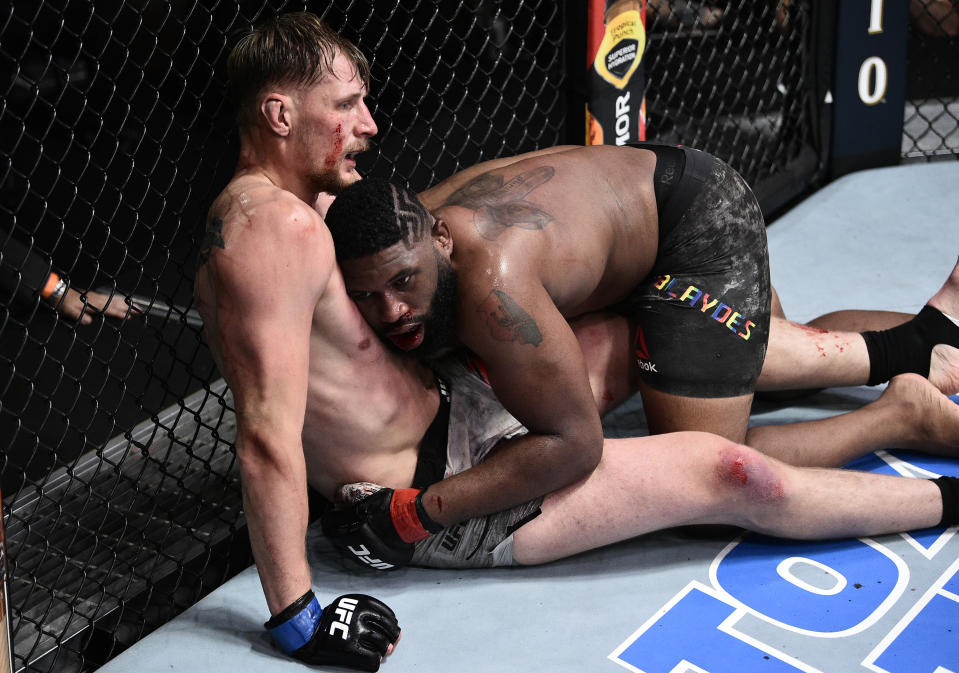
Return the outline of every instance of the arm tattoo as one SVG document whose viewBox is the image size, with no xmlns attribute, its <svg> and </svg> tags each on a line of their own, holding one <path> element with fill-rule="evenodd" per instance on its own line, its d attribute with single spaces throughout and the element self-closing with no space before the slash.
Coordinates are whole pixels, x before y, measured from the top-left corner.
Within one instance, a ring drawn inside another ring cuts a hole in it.
<svg viewBox="0 0 959 673">
<path fill-rule="evenodd" d="M 202 266 L 208 261 L 214 246 L 225 249 L 225 243 L 222 234 L 223 226 L 223 222 L 220 218 L 215 216 L 209 223 L 205 231 L 201 244 L 199 255 L 198 266 Z"/>
<path fill-rule="evenodd" d="M 474 211 L 474 225 L 481 236 L 492 241 L 510 226 L 530 230 L 541 230 L 554 219 L 552 215 L 535 204 L 523 199 L 533 190 L 551 180 L 555 172 L 553 166 L 542 166 L 513 176 L 507 182 L 503 175 L 484 174 L 471 181 L 451 194 L 443 204 L 460 206 Z"/>
<path fill-rule="evenodd" d="M 518 342 L 522 344 L 530 344 L 536 347 L 542 342 L 543 338 L 539 329 L 532 317 L 524 310 L 506 293 L 498 290 L 493 290 L 481 304 L 477 310 L 487 316 L 486 321 L 492 337 L 497 341 L 510 342 Z"/>
</svg>

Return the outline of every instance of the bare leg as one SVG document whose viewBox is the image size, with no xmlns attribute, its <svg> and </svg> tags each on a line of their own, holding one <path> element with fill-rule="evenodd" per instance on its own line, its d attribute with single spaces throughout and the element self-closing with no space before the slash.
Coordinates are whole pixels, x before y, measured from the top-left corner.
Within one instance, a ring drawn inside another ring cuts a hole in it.
<svg viewBox="0 0 959 673">
<path fill-rule="evenodd" d="M 870 364 L 865 342 L 860 333 L 826 330 L 773 317 L 771 325 L 769 345 L 761 374 L 757 384 L 757 391 L 768 391 L 864 385 L 869 380 Z M 944 344 L 936 344 L 930 356 L 929 380 L 940 390 L 948 394 L 959 392 L 959 348 Z"/>
<path fill-rule="evenodd" d="M 686 524 L 731 524 L 772 535 L 801 539 L 818 539 L 874 535 L 936 526 L 942 515 L 942 500 L 938 487 L 930 481 L 849 471 L 791 467 L 748 448 L 705 433 L 677 433 L 651 437 L 606 440 L 601 464 L 588 478 L 546 497 L 541 515 L 515 532 L 513 557 L 521 564 L 543 563 L 661 529 Z"/>
<path fill-rule="evenodd" d="M 933 348 L 929 377 L 936 387 L 945 392 L 954 393 L 959 392 L 959 348 L 940 344 Z M 959 319 L 959 259 L 950 276 L 941 289 L 926 303 L 954 319 Z"/>
<path fill-rule="evenodd" d="M 867 382 L 870 370 L 869 357 L 865 342 L 858 332 L 830 331 L 793 322 L 775 315 L 771 320 L 769 342 L 763 368 L 757 384 L 757 391 L 786 390 L 861 385 Z"/>
<path fill-rule="evenodd" d="M 809 321 L 805 325 L 820 334 L 830 331 L 838 331 L 859 333 L 869 330 L 883 330 L 897 326 L 913 318 L 912 314 L 883 311 L 861 310 L 843 310 L 829 313 Z M 772 401 L 787 401 L 810 395 L 821 390 L 823 386 L 789 390 L 787 385 L 774 391 L 766 388 L 776 378 L 774 368 L 767 368 L 766 378 L 761 378 L 757 390 L 757 398 Z M 776 290 L 772 287 L 772 306 L 771 315 L 775 318 L 787 319 Z"/>
<path fill-rule="evenodd" d="M 746 436 L 753 394 L 729 398 L 694 398 L 674 395 L 655 390 L 641 382 L 639 386 L 650 434 L 660 434 L 681 431 L 695 431 L 710 432 L 737 442 L 743 442 Z"/>
<path fill-rule="evenodd" d="M 825 330 L 833 330 L 851 332 L 875 331 L 888 329 L 904 323 L 913 318 L 915 314 L 880 310 L 853 310 L 840 310 L 825 314 L 807 322 L 806 325 Z M 787 317 L 781 304 L 777 291 L 773 287 L 772 292 L 772 315 L 781 318 Z"/>
<path fill-rule="evenodd" d="M 855 310 L 841 310 L 822 315 L 806 323 L 808 326 L 826 330 L 834 330 L 860 333 L 866 331 L 879 331 L 889 329 L 907 322 L 913 318 L 914 314 L 889 311 Z"/>
<path fill-rule="evenodd" d="M 644 405 L 651 433 L 691 430 L 709 431 L 749 445 L 782 461 L 797 465 L 818 466 L 840 466 L 879 448 L 908 448 L 954 456 L 959 455 L 959 408 L 917 374 L 897 376 L 879 399 L 855 411 L 819 421 L 754 427 L 745 432 L 749 409 L 742 399 L 727 407 L 727 401 L 696 400 L 644 391 Z M 623 318 L 605 314 L 592 314 L 572 324 L 586 356 L 597 405 L 604 414 L 631 396 L 638 388 L 638 372 L 631 351 L 628 323 Z"/>
<path fill-rule="evenodd" d="M 570 322 L 583 353 L 594 398 L 602 416 L 628 399 L 639 390 L 639 370 L 631 350 L 629 326 L 625 318 L 610 313 L 596 312 L 585 315 Z"/>
<path fill-rule="evenodd" d="M 775 458 L 794 465 L 834 467 L 841 466 L 874 450 L 884 448 L 916 449 L 926 453 L 959 457 L 959 407 L 936 389 L 929 381 L 916 374 L 904 374 L 894 378 L 878 400 L 855 411 L 821 420 L 778 425 L 756 426 L 749 429 L 745 443 Z"/>
<path fill-rule="evenodd" d="M 757 391 L 791 390 L 865 384 L 869 377 L 869 358 L 864 341 L 859 333 L 859 327 L 887 329 L 907 315 L 881 311 L 842 311 L 820 317 L 806 326 L 786 320 L 777 292 L 774 291 L 769 344 L 763 370 L 757 385 Z M 949 394 L 959 392 L 959 348 L 939 343 L 932 351 L 928 378 L 938 389 Z M 959 261 L 944 284 L 927 303 L 949 316 L 959 319 Z"/>
</svg>

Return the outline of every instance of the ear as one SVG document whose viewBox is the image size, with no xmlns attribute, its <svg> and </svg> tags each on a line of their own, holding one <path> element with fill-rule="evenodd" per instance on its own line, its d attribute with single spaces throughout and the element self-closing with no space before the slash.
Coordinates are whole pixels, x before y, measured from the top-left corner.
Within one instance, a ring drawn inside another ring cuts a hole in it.
<svg viewBox="0 0 959 673">
<path fill-rule="evenodd" d="M 432 236 L 434 244 L 448 257 L 452 254 L 453 246 L 453 241 L 450 229 L 447 223 L 442 219 L 435 219 L 432 228 Z"/>
<path fill-rule="evenodd" d="M 335 195 L 324 191 L 318 193 L 313 205 L 314 210 L 318 212 L 320 216 L 325 218 L 329 207 L 335 199 Z"/>
<path fill-rule="evenodd" d="M 290 96 L 276 92 L 270 92 L 263 99 L 260 106 L 260 111 L 272 131 L 278 135 L 288 137 L 292 129 L 292 100 Z"/>
</svg>

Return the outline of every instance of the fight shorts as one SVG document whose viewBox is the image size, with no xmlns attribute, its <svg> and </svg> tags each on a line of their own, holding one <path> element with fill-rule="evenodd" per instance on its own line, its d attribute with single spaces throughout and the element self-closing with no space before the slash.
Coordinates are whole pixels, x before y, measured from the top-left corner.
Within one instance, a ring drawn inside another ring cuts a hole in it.
<svg viewBox="0 0 959 673">
<path fill-rule="evenodd" d="M 753 393 L 764 360 L 769 332 L 771 293 L 765 223 L 757 200 L 740 175 L 723 161 L 692 148 L 640 143 L 631 146 L 652 151 L 658 156 L 653 183 L 659 218 L 659 249 L 652 271 L 627 299 L 610 309 L 631 320 L 632 346 L 644 383 L 657 390 L 681 396 L 704 398 L 733 397 Z"/>
<path fill-rule="evenodd" d="M 471 371 L 461 357 L 451 357 L 433 366 L 439 379 L 443 382 L 450 399 L 442 399 L 440 411 L 421 443 L 413 486 L 421 489 L 482 462 L 499 441 L 527 433 L 526 429 L 502 407 L 488 383 Z M 411 565 L 443 568 L 472 568 L 513 565 L 513 532 L 539 514 L 543 498 L 539 497 L 522 505 L 486 516 L 469 519 L 416 543 Z M 448 423 L 443 422 L 447 413 Z M 447 442 L 440 441 L 445 435 Z"/>
</svg>

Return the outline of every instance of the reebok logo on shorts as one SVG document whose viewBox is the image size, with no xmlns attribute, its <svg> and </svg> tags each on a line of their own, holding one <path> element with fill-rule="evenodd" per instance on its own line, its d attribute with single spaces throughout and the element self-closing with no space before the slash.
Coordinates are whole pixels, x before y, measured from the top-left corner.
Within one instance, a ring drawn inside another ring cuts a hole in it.
<svg viewBox="0 0 959 673">
<path fill-rule="evenodd" d="M 655 363 L 651 362 L 642 327 L 638 326 L 634 335 L 633 342 L 633 348 L 637 361 L 637 365 L 643 370 L 649 373 L 659 373 Z"/>
<path fill-rule="evenodd" d="M 700 312 L 710 317 L 716 322 L 723 325 L 734 334 L 744 340 L 749 341 L 751 334 L 751 328 L 757 324 L 742 314 L 708 293 L 692 285 L 688 285 L 679 293 L 683 285 L 677 283 L 678 279 L 667 274 L 658 277 L 653 286 L 663 294 L 680 302 L 688 304 L 692 308 L 698 308 Z"/>
</svg>

